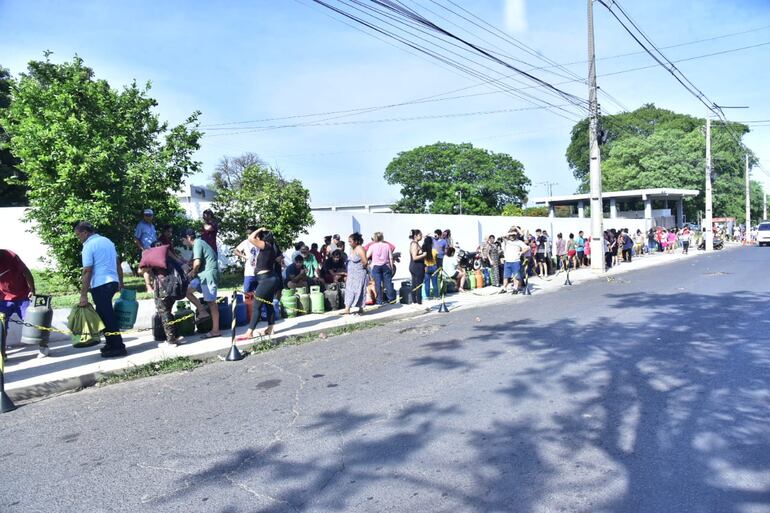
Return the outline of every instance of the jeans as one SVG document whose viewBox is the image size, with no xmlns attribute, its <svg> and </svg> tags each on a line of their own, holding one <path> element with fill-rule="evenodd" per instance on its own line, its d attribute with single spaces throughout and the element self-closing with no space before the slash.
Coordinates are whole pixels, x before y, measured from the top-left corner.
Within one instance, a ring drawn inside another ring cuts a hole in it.
<svg viewBox="0 0 770 513">
<path fill-rule="evenodd" d="M 105 326 L 105 332 L 115 332 L 119 331 L 118 320 L 113 308 L 112 300 L 114 296 L 118 291 L 119 286 L 117 282 L 112 282 L 90 289 L 96 312 L 102 320 Z M 121 349 L 125 348 L 121 335 L 105 335 L 105 348 L 114 349 Z"/>
<path fill-rule="evenodd" d="M 622 251 L 623 261 L 626 262 L 631 262 L 632 260 L 632 252 L 631 248 L 624 248 Z"/>
<path fill-rule="evenodd" d="M 372 271 L 371 273 L 375 283 L 376 297 L 377 304 L 383 304 L 383 302 L 389 302 L 395 299 L 395 294 L 393 290 L 392 279 L 392 271 L 389 265 L 385 264 L 385 265 L 372 266 Z"/>
<path fill-rule="evenodd" d="M 440 296 L 438 289 L 438 276 L 436 270 L 439 268 L 435 265 L 431 266 L 427 266 L 426 269 L 425 277 L 423 281 L 423 286 L 426 298 L 431 297 L 431 292 L 433 292 L 433 296 L 436 297 Z"/>
</svg>

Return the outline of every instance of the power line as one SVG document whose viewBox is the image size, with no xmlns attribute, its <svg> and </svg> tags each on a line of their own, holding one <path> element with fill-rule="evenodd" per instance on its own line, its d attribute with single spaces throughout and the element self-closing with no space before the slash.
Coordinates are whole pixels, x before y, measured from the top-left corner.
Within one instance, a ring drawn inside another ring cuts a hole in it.
<svg viewBox="0 0 770 513">
<path fill-rule="evenodd" d="M 510 109 L 499 109 L 493 110 L 458 113 L 453 113 L 430 115 L 376 119 L 340 121 L 323 121 L 308 123 L 300 125 L 296 124 L 261 127 L 230 133 L 223 133 L 208 135 L 206 137 L 213 137 L 235 135 L 246 133 L 252 133 L 283 128 L 291 128 L 301 126 L 331 126 L 361 124 L 373 124 L 433 119 L 476 116 L 526 111 L 542 109 L 546 109 L 548 107 L 540 106 L 527 107 Z"/>
<path fill-rule="evenodd" d="M 314 117 L 342 114 L 348 114 L 352 115 L 416 104 L 446 101 L 471 97 L 498 94 L 504 91 L 498 90 L 446 97 L 446 95 L 470 89 L 484 85 L 488 85 L 491 81 L 487 80 L 486 81 L 433 95 L 400 102 L 374 106 L 323 112 L 248 120 L 202 125 L 201 128 L 209 130 L 231 130 L 237 127 L 227 125 L 236 125 Z M 762 46 L 770 45 L 770 41 L 752 45 L 740 47 L 674 60 L 673 62 L 678 63 L 741 51 Z M 650 65 L 601 74 L 599 78 L 623 74 L 657 67 L 657 65 Z M 563 85 L 572 81 L 558 82 L 556 85 Z M 509 77 L 506 76 L 492 81 L 498 81 Z M 537 86 L 528 86 L 521 89 L 534 88 Z"/>
<path fill-rule="evenodd" d="M 418 25 L 424 30 L 432 31 L 455 44 L 460 44 L 468 51 L 481 56 L 497 64 L 512 70 L 518 75 L 539 85 L 542 91 L 558 96 L 579 107 L 584 109 L 583 100 L 559 89 L 551 84 L 499 58 L 475 44 L 470 42 L 439 26 L 412 10 L 387 0 L 370 0 L 378 9 L 357 0 L 350 0 L 350 2 L 340 2 L 346 5 L 353 3 L 364 9 L 378 13 L 384 10 L 390 14 L 391 18 L 396 17 L 404 24 Z M 382 32 L 382 28 L 373 23 L 345 10 L 334 6 L 322 0 L 313 0 L 314 2 L 375 30 Z M 415 47 L 414 42 L 391 32 L 385 31 L 387 35 L 405 44 Z M 417 46 L 417 50 L 424 51 L 433 57 L 440 59 L 444 56 Z M 477 77 L 479 73 L 466 67 L 461 70 Z M 542 104 L 545 100 L 538 99 Z"/>
</svg>

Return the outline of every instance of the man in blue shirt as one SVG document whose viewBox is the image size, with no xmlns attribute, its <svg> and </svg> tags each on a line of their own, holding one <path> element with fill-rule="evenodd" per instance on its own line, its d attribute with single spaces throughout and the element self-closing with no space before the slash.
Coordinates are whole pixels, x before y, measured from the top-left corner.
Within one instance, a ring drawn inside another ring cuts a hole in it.
<svg viewBox="0 0 770 513">
<path fill-rule="evenodd" d="M 82 254 L 82 282 L 79 306 L 86 306 L 88 302 L 87 294 L 90 290 L 96 311 L 104 323 L 106 333 L 114 333 L 119 331 L 118 320 L 113 308 L 112 300 L 114 295 L 123 287 L 123 277 L 119 259 L 114 244 L 108 239 L 95 233 L 92 224 L 85 222 L 81 222 L 75 228 L 75 234 L 83 245 Z M 120 334 L 105 335 L 105 345 L 101 350 L 102 357 L 116 357 L 128 355 Z"/>
<path fill-rule="evenodd" d="M 143 213 L 143 218 L 137 225 L 134 233 L 135 243 L 139 249 L 140 252 L 153 246 L 157 239 L 157 234 L 156 229 L 153 223 L 154 219 L 154 212 L 150 209 L 145 209 Z"/>
<path fill-rule="evenodd" d="M 437 268 L 443 268 L 443 260 L 446 252 L 447 246 L 447 241 L 443 234 L 442 230 L 436 229 L 434 232 L 435 237 L 434 238 L 433 247 L 437 253 Z"/>
</svg>

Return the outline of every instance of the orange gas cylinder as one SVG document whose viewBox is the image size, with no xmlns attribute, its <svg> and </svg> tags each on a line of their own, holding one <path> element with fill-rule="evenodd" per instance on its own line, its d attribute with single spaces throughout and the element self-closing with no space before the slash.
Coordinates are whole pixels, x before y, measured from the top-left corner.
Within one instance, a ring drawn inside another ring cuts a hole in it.
<svg viewBox="0 0 770 513">
<path fill-rule="evenodd" d="M 483 288 L 484 286 L 484 279 L 483 274 L 481 270 L 475 270 L 474 272 L 475 276 L 475 280 L 477 285 L 477 288 Z"/>
</svg>

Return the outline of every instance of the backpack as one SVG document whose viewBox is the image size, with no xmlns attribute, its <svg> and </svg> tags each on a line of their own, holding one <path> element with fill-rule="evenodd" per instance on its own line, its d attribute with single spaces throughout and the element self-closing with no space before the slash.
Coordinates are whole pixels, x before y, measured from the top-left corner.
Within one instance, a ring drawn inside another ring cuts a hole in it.
<svg viewBox="0 0 770 513">
<path fill-rule="evenodd" d="M 172 259 L 167 259 L 167 274 L 164 276 L 157 276 L 156 281 L 156 289 L 159 297 L 163 299 L 172 298 L 174 301 L 184 299 L 186 295 L 189 281 L 178 263 Z"/>
</svg>

